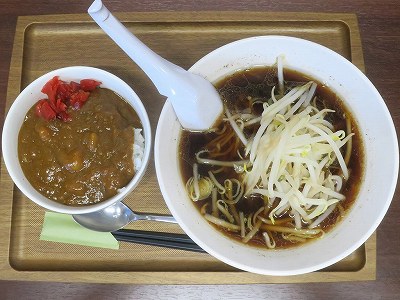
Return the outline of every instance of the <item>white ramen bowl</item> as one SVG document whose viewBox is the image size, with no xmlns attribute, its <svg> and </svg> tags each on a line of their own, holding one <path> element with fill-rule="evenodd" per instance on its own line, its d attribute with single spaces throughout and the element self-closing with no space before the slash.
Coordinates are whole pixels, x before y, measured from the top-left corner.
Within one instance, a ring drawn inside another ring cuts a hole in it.
<svg viewBox="0 0 400 300">
<path fill-rule="evenodd" d="M 382 98 L 373 85 L 362 72 L 347 60 L 335 52 L 321 45 L 297 38 L 280 36 L 260 36 L 237 41 L 226 45 L 208 54 L 192 66 L 190 71 L 202 75 L 213 83 L 238 70 L 261 65 L 273 65 L 279 55 L 284 54 L 284 67 L 302 72 L 327 85 L 340 96 L 356 118 L 364 143 L 365 157 L 364 174 L 357 199 L 346 215 L 346 217 L 322 238 L 298 247 L 279 250 L 268 250 L 245 245 L 226 237 L 205 220 L 186 194 L 185 185 L 181 177 L 178 151 L 181 129 L 170 103 L 166 102 L 161 114 L 157 128 L 155 140 L 155 164 L 161 190 L 169 209 L 185 232 L 200 246 L 210 254 L 231 266 L 247 271 L 267 275 L 294 275 L 315 271 L 335 263 L 349 255 L 359 247 L 370 237 L 382 220 L 392 200 L 398 176 L 398 145 L 394 125 L 389 112 Z"/>
<path fill-rule="evenodd" d="M 2 142 L 2 147 L 4 162 L 11 177 L 16 185 L 27 197 L 46 209 L 62 213 L 75 214 L 81 214 L 94 212 L 105 208 L 119 201 L 123 200 L 125 196 L 135 188 L 143 176 L 147 167 L 150 155 L 151 145 L 151 129 L 149 119 L 146 111 L 141 101 L 137 95 L 128 84 L 116 76 L 106 71 L 97 68 L 82 66 L 73 66 L 52 71 L 40 77 L 27 86 L 19 95 L 14 102 L 9 110 L 4 124 Z M 92 205 L 76 207 L 62 204 L 49 199 L 39 193 L 29 182 L 25 176 L 21 168 L 18 157 L 18 135 L 25 116 L 30 108 L 39 100 L 47 96 L 41 92 L 42 86 L 48 81 L 55 76 L 59 76 L 62 81 L 75 81 L 79 82 L 82 79 L 94 79 L 103 83 L 99 87 L 110 89 L 122 97 L 133 107 L 140 119 L 143 127 L 143 134 L 145 141 L 145 147 L 141 166 L 132 179 L 118 194 L 106 200 Z"/>
</svg>

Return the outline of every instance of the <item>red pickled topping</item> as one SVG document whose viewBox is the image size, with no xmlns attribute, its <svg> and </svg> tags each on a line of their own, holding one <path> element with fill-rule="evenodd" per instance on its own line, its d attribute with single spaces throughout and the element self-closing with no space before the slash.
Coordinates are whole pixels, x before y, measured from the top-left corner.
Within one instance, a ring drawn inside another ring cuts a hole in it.
<svg viewBox="0 0 400 300">
<path fill-rule="evenodd" d="M 69 86 L 71 90 L 71 92 L 76 92 L 81 88 L 79 83 L 72 81 L 69 84 Z"/>
<path fill-rule="evenodd" d="M 87 100 L 90 94 L 89 92 L 86 92 L 82 90 L 79 90 L 79 91 L 75 93 L 70 96 L 70 105 L 75 109 L 80 109 Z"/>
<path fill-rule="evenodd" d="M 60 120 L 67 122 L 65 121 L 70 121 L 71 119 L 70 115 L 65 111 L 63 111 L 57 114 L 57 118 L 62 119 Z"/>
<path fill-rule="evenodd" d="M 56 118 L 56 113 L 53 109 L 49 104 L 46 98 L 45 99 L 39 100 L 36 106 L 36 113 L 38 116 L 43 118 L 47 120 L 51 120 Z"/>
<path fill-rule="evenodd" d="M 48 96 L 49 101 L 53 103 L 55 102 L 57 91 L 60 81 L 58 76 L 54 76 L 53 78 L 46 83 L 43 87 L 41 91 Z"/>
<path fill-rule="evenodd" d="M 89 79 L 84 79 L 80 81 L 80 86 L 82 90 L 87 91 L 92 91 L 98 86 L 102 83 L 100 82 L 95 80 Z"/>
<path fill-rule="evenodd" d="M 63 101 L 67 101 L 71 92 L 71 88 L 69 84 L 63 82 L 58 86 L 57 93 L 58 97 Z"/>
<path fill-rule="evenodd" d="M 72 81 L 68 83 L 59 79 L 59 76 L 55 76 L 47 82 L 43 87 L 41 91 L 48 96 L 48 98 L 39 100 L 36 105 L 35 109 L 38 116 L 47 120 L 52 120 L 56 118 L 65 121 L 70 121 L 71 118 L 67 111 L 69 107 L 76 109 L 80 109 L 88 99 L 91 91 L 92 91 L 102 83 L 92 79 L 83 79 L 79 83 Z"/>
</svg>

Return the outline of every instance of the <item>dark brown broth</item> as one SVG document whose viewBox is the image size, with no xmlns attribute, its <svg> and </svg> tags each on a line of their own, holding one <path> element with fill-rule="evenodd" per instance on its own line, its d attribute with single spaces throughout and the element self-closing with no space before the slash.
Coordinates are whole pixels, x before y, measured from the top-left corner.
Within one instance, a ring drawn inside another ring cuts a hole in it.
<svg viewBox="0 0 400 300">
<path fill-rule="evenodd" d="M 344 115 L 351 120 L 353 136 L 352 140 L 353 144 L 351 157 L 348 167 L 351 175 L 341 191 L 346 198 L 341 204 L 345 211 L 349 209 L 353 203 L 359 190 L 363 172 L 363 160 L 364 156 L 360 132 L 354 118 L 339 97 L 327 87 L 306 75 L 290 70 L 284 69 L 285 86 L 303 84 L 311 80 L 318 84 L 316 92 L 318 100 L 318 105 L 333 109 L 337 112 L 329 114 L 329 121 L 334 125 L 336 130 L 347 130 Z M 240 71 L 214 84 L 230 111 L 247 108 L 247 97 L 266 99 L 270 98 L 272 86 L 277 85 L 276 68 L 270 67 L 259 67 L 253 69 Z M 184 184 L 192 176 L 195 153 L 204 148 L 207 143 L 217 136 L 211 132 L 207 134 L 187 131 L 182 131 L 179 152 L 181 173 Z M 254 196 L 250 198 L 242 198 L 237 205 L 238 210 L 243 211 L 245 215 L 251 212 L 255 212 L 263 203 L 263 198 Z M 325 232 L 330 230 L 339 220 L 341 215 L 338 207 L 319 225 Z M 285 248 L 297 245 L 282 238 L 280 234 L 272 232 L 277 248 Z M 221 174 L 216 174 L 216 178 L 222 183 L 224 179 L 237 177 L 236 173 L 232 170 Z M 264 238 L 259 234 L 247 244 L 265 247 Z M 220 227 L 214 226 L 219 230 L 234 239 L 241 241 L 240 233 L 228 231 Z M 199 165 L 199 174 L 206 176 L 209 169 L 207 165 Z M 221 159 L 232 160 L 240 160 L 236 153 L 231 153 Z M 204 200 L 193 203 L 199 210 L 210 198 Z M 261 104 L 256 110 L 260 115 L 262 111 Z M 211 204 L 208 211 L 210 213 Z"/>
</svg>

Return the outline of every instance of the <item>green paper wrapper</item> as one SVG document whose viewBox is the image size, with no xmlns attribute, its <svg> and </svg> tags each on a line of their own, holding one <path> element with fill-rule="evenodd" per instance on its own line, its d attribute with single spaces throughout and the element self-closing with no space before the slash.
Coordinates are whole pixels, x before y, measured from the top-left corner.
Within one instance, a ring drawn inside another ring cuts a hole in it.
<svg viewBox="0 0 400 300">
<path fill-rule="evenodd" d="M 98 232 L 87 229 L 81 226 L 74 221 L 71 215 L 52 212 L 45 212 L 45 214 L 40 240 L 82 245 L 87 246 L 114 249 L 119 249 L 119 243 L 110 232 Z"/>
</svg>

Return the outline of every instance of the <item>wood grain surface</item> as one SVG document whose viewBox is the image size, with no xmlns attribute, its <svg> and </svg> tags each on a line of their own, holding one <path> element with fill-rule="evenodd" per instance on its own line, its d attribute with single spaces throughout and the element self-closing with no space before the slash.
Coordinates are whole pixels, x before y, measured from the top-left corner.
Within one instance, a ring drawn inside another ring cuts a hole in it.
<svg viewBox="0 0 400 300">
<path fill-rule="evenodd" d="M 262 276 L 239 271 L 208 255 L 122 242 L 118 251 L 58 243 L 44 242 L 38 239 L 43 221 L 44 209 L 27 199 L 15 186 L 3 167 L 0 185 L 1 189 L 0 218 L 5 233 L 10 231 L 10 240 L 0 240 L 0 280 L 22 280 L 45 281 L 50 277 L 56 282 L 70 281 L 75 282 L 148 284 L 234 284 L 316 282 L 328 282 L 374 280 L 376 272 L 376 241 L 374 235 L 361 247 L 344 259 L 323 270 L 302 275 L 286 277 Z M 249 36 L 271 34 L 291 35 L 308 39 L 331 48 L 352 61 L 359 69 L 364 70 L 364 65 L 360 38 L 356 16 L 352 14 L 325 13 L 255 12 L 183 12 L 179 14 L 172 12 L 134 12 L 118 13 L 117 17 L 141 39 L 159 54 L 177 64 L 187 68 L 202 56 L 223 44 Z M 20 16 L 17 23 L 9 75 L 6 107 L 10 106 L 22 88 L 44 73 L 63 66 L 80 65 L 100 66 L 104 69 L 112 72 L 133 86 L 147 109 L 152 129 L 156 128 L 159 115 L 164 101 L 144 73 L 127 57 L 121 51 L 86 14 Z M 149 166 L 143 179 L 138 187 L 124 199 L 125 203 L 136 210 L 154 213 L 169 213 L 158 187 L 152 155 Z M 180 226 L 154 222 L 135 222 L 127 227 L 144 230 L 181 232 Z M 74 52 L 69 48 L 74 43 Z"/>
<path fill-rule="evenodd" d="M 224 298 L 237 299 L 253 298 L 258 299 L 340 299 L 359 299 L 365 297 L 372 299 L 396 299 L 400 293 L 400 262 L 399 255 L 400 237 L 397 232 L 400 218 L 399 194 L 397 190 L 393 202 L 384 220 L 378 230 L 377 251 L 377 277 L 375 281 L 346 283 L 281 284 L 255 285 L 231 285 L 135 285 L 58 283 L 40 282 L 0 281 L 1 298 L 8 299 L 90 299 L 94 298 L 107 299 L 216 299 Z M 359 19 L 367 75 L 381 93 L 391 113 L 397 129 L 400 124 L 399 107 L 397 97 L 400 80 L 397 70 L 400 64 L 400 10 L 398 1 L 348 1 L 344 0 L 330 1 L 312 1 L 308 0 L 296 1 L 200 1 L 170 0 L 164 1 L 151 0 L 145 1 L 111 1 L 104 1 L 110 9 L 115 12 L 132 11 L 276 11 L 315 12 L 343 12 L 356 13 Z M 3 125 L 8 72 L 17 17 L 22 15 L 84 13 L 92 1 L 12 1 L 0 0 L 0 121 Z"/>
</svg>

